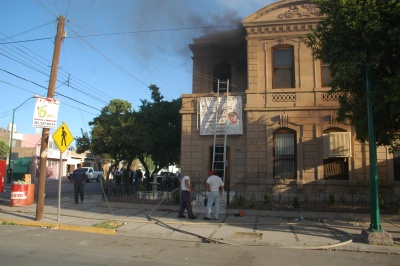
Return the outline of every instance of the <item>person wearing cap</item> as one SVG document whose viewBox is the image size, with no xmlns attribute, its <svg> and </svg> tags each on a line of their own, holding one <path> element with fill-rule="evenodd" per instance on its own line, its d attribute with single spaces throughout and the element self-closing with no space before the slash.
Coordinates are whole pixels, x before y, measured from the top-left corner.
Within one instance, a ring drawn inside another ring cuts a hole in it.
<svg viewBox="0 0 400 266">
<path fill-rule="evenodd" d="M 189 219 L 195 219 L 197 218 L 193 213 L 191 205 L 191 194 L 190 196 L 192 189 L 190 183 L 190 181 L 194 178 L 191 176 L 184 176 L 181 181 L 181 187 L 180 185 L 181 191 L 181 204 L 180 209 L 178 214 L 178 218 L 185 218 L 184 211 L 187 210 Z"/>
<path fill-rule="evenodd" d="M 209 172 L 209 176 L 206 182 L 206 188 L 209 193 L 206 209 L 206 217 L 202 218 L 205 220 L 211 220 L 211 208 L 214 203 L 215 203 L 214 217 L 214 220 L 218 220 L 219 216 L 219 212 L 220 198 L 222 195 L 224 188 L 224 184 L 221 178 L 217 176 L 214 170 L 210 170 Z"/>
</svg>

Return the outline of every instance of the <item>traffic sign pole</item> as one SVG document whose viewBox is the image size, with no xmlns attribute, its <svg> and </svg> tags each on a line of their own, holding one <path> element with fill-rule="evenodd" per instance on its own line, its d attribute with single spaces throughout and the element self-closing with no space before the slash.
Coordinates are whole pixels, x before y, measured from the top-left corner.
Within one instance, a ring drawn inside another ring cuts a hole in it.
<svg viewBox="0 0 400 266">
<path fill-rule="evenodd" d="M 62 165 L 62 156 L 66 149 L 67 149 L 74 139 L 66 123 L 63 122 L 59 128 L 53 133 L 52 137 L 54 141 L 58 147 L 60 151 L 59 173 L 58 197 L 58 199 L 57 221 L 61 220 L 60 219 L 60 211 L 61 191 L 61 187 Z"/>
</svg>

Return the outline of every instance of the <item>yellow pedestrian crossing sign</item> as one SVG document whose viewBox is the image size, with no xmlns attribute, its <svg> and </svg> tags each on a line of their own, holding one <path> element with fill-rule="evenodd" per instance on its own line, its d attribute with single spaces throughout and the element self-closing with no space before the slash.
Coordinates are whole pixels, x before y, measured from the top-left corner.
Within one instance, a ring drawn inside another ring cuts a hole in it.
<svg viewBox="0 0 400 266">
<path fill-rule="evenodd" d="M 62 154 L 65 151 L 74 139 L 66 124 L 63 122 L 61 126 L 53 133 L 52 137 Z"/>
</svg>

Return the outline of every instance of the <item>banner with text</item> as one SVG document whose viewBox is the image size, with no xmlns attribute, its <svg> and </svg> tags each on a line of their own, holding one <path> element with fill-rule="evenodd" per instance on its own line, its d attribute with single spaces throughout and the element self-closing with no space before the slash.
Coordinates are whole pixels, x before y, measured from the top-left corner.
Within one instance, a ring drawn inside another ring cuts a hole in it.
<svg viewBox="0 0 400 266">
<path fill-rule="evenodd" d="M 33 120 L 33 127 L 42 128 L 55 128 L 57 124 L 57 120 L 60 102 L 60 100 L 58 100 L 51 98 L 37 98 L 35 108 Z"/>
<path fill-rule="evenodd" d="M 226 126 L 228 135 L 234 135 L 243 134 L 242 107 L 242 100 L 241 96 L 228 96 L 228 98 L 225 96 L 219 98 L 219 104 L 217 101 L 217 97 L 203 97 L 199 98 L 199 110 L 198 110 L 200 118 L 200 135 L 214 135 L 215 130 L 219 135 L 224 134 L 225 130 L 225 121 L 227 121 Z"/>
</svg>

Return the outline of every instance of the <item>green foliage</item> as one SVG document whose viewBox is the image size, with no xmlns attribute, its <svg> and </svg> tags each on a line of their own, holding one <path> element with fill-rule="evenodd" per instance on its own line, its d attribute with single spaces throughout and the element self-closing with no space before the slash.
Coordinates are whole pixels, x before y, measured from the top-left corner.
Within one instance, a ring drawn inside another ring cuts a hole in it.
<svg viewBox="0 0 400 266">
<path fill-rule="evenodd" d="M 181 116 L 179 112 L 181 105 L 181 99 L 172 100 L 171 102 L 163 101 L 158 89 L 155 85 L 151 85 L 149 88 L 152 92 L 153 103 L 142 99 L 142 104 L 137 116 L 137 123 L 140 124 L 141 131 L 140 135 L 141 139 L 141 149 L 146 151 L 146 155 L 150 156 L 154 164 L 154 168 L 153 172 L 157 172 L 171 164 L 175 164 L 179 163 L 180 159 L 181 131 Z M 137 157 L 143 163 L 145 158 L 143 157 Z M 145 167 L 147 173 L 150 177 L 149 169 Z"/>
<path fill-rule="evenodd" d="M 117 99 L 112 100 L 107 106 L 102 109 L 101 114 L 88 124 L 92 127 L 91 134 L 83 133 L 81 138 L 76 138 L 77 148 L 78 152 L 83 152 L 90 149 L 94 154 L 113 159 L 114 166 L 124 161 L 131 163 L 134 159 L 138 159 L 145 169 L 145 176 L 150 177 L 152 172 L 156 172 L 172 164 L 176 164 L 180 162 L 181 118 L 179 111 L 181 107 L 181 99 L 172 100 L 171 102 L 163 101 L 163 97 L 160 93 L 158 87 L 152 84 L 149 88 L 152 92 L 152 96 L 153 102 L 145 100 L 141 100 L 142 104 L 139 111 L 132 110 L 132 105 L 128 102 L 123 100 Z"/>
<path fill-rule="evenodd" d="M 330 194 L 328 200 L 328 206 L 334 206 L 335 204 L 335 198 L 333 194 Z"/>
<path fill-rule="evenodd" d="M 298 198 L 296 195 L 294 198 L 293 196 L 292 205 L 294 208 L 299 208 L 300 207 L 300 203 Z"/>
<path fill-rule="evenodd" d="M 387 209 L 385 200 L 382 195 L 383 194 L 379 194 L 379 206 L 380 210 L 385 210 Z"/>
<path fill-rule="evenodd" d="M 400 198 L 397 203 L 397 210 L 396 214 L 399 215 L 400 215 Z"/>
<path fill-rule="evenodd" d="M 180 202 L 180 195 L 178 193 L 174 193 L 176 194 L 173 194 L 172 198 L 172 202 L 175 204 L 179 204 Z"/>
<path fill-rule="evenodd" d="M 9 146 L 4 140 L 0 140 L 0 156 L 8 156 L 9 150 Z"/>
<path fill-rule="evenodd" d="M 116 229 L 122 226 L 123 224 L 124 226 L 124 222 L 116 221 L 104 221 L 106 222 L 102 222 L 97 224 L 91 225 L 94 227 L 99 228 Z"/>
<path fill-rule="evenodd" d="M 2 220 L 1 225 L 17 225 L 15 222 L 11 221 L 3 221 Z"/>
<path fill-rule="evenodd" d="M 245 204 L 245 198 L 241 195 L 239 195 L 239 196 L 235 198 L 231 204 L 231 207 L 243 208 Z"/>
<path fill-rule="evenodd" d="M 368 141 L 368 127 L 366 77 L 366 66 L 368 65 L 371 71 L 372 81 L 371 80 L 372 91 L 370 95 L 375 117 L 375 125 L 377 145 L 386 145 L 394 147 L 398 144 L 400 127 L 400 74 L 400 2 L 395 0 L 379 1 L 369 1 L 349 0 L 345 1 L 315 0 L 322 14 L 326 15 L 321 21 L 318 26 L 304 41 L 312 50 L 315 57 L 329 64 L 332 77 L 331 91 L 340 93 L 338 116 L 338 121 L 349 121 L 355 128 L 357 139 L 363 142 Z"/>
<path fill-rule="evenodd" d="M 269 204 L 270 201 L 269 196 L 267 192 L 265 192 L 263 198 L 263 204 L 265 205 Z"/>
</svg>

